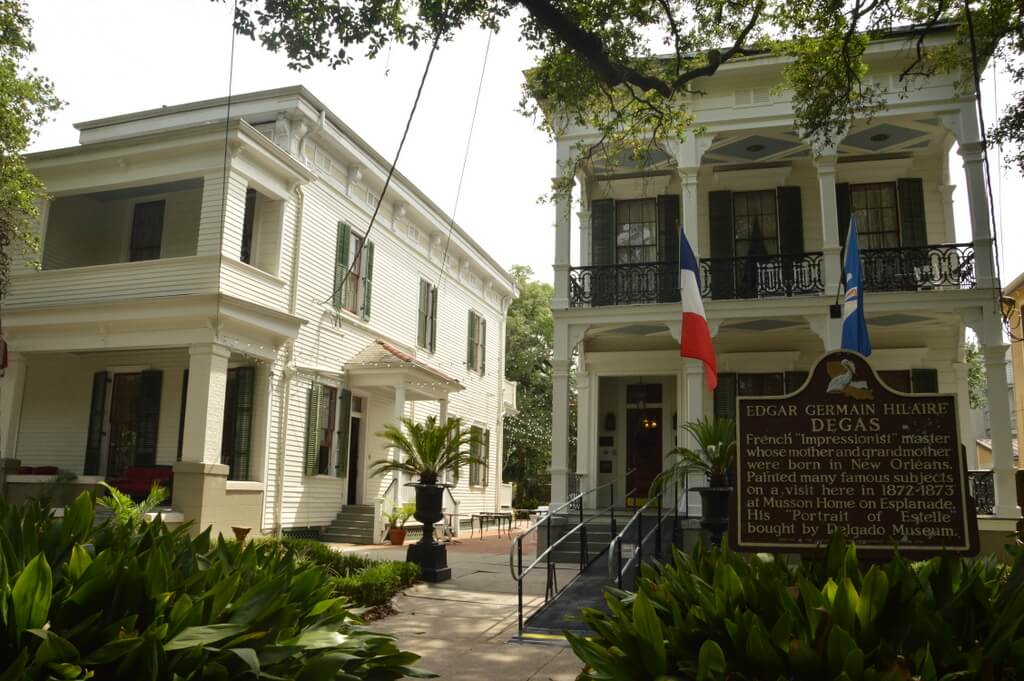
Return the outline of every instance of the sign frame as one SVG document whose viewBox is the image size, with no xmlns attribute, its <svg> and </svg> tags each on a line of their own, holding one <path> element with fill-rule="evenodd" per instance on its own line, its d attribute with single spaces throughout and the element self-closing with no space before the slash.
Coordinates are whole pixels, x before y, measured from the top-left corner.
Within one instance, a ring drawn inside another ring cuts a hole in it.
<svg viewBox="0 0 1024 681">
<path fill-rule="evenodd" d="M 954 476 L 959 479 L 959 488 L 946 498 L 955 499 L 958 506 L 951 511 L 953 517 L 948 524 L 958 535 L 957 543 L 949 545 L 936 538 L 935 543 L 901 543 L 888 534 L 883 540 L 870 537 L 850 538 L 857 546 L 858 554 L 867 557 L 891 556 L 894 549 L 915 559 L 939 555 L 977 555 L 979 548 L 978 521 L 973 497 L 970 493 L 965 454 L 961 438 L 957 395 L 953 393 L 907 393 L 891 389 L 880 377 L 866 357 L 854 351 L 836 350 L 826 352 L 815 361 L 803 384 L 790 393 L 770 396 L 737 396 L 736 423 L 736 455 L 734 465 L 735 485 L 730 501 L 729 526 L 730 548 L 742 552 L 774 552 L 804 554 L 818 553 L 827 545 L 832 533 L 825 530 L 827 525 L 823 520 L 819 530 L 804 541 L 795 540 L 763 541 L 745 537 L 741 527 L 747 511 L 756 507 L 748 505 L 748 484 L 743 477 L 743 465 L 747 460 L 743 429 L 744 421 L 754 418 L 774 418 L 769 416 L 744 416 L 744 406 L 754 404 L 798 405 L 796 401 L 816 384 L 820 386 L 829 379 L 829 363 L 837 363 L 850 369 L 851 377 L 863 378 L 857 374 L 861 365 L 867 369 L 867 380 L 856 381 L 839 392 L 832 390 L 832 384 L 811 398 L 843 395 L 855 400 L 874 400 L 874 391 L 881 391 L 888 396 L 905 399 L 924 399 L 932 402 L 948 400 L 952 421 Z M 856 449 L 857 445 L 850 444 L 846 449 Z M 864 392 L 857 397 L 858 389 Z M 853 363 L 849 368 L 845 361 Z"/>
</svg>

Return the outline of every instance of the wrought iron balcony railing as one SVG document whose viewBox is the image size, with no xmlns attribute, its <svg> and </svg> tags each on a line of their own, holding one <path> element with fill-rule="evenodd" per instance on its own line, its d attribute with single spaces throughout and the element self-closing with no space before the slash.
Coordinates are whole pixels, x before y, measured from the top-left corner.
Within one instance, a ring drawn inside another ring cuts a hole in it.
<svg viewBox="0 0 1024 681">
<path fill-rule="evenodd" d="M 701 259 L 701 270 L 702 296 L 713 300 L 795 296 L 820 294 L 824 292 L 822 277 L 822 252 L 811 252 L 797 255 L 783 255 Z"/>
<path fill-rule="evenodd" d="M 976 286 L 974 246 L 970 243 L 861 250 L 861 257 L 865 291 L 911 291 L 937 289 L 970 289 Z"/>
<path fill-rule="evenodd" d="M 621 305 L 679 302 L 679 267 L 677 262 L 650 262 L 646 263 L 590 266 L 571 268 L 569 274 L 569 288 L 570 306 L 575 307 Z"/>
<path fill-rule="evenodd" d="M 994 514 L 995 505 L 994 472 L 991 470 L 969 470 L 968 476 L 970 491 L 975 501 L 976 513 L 979 515 L 990 515 Z"/>
</svg>

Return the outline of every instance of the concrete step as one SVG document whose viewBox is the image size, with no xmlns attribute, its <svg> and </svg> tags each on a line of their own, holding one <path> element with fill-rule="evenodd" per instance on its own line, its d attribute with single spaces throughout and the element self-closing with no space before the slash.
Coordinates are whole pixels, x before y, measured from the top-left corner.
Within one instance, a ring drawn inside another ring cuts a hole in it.
<svg viewBox="0 0 1024 681">
<path fill-rule="evenodd" d="M 337 532 L 329 530 L 325 530 L 321 535 L 321 541 L 343 543 L 366 544 L 371 544 L 375 543 L 371 533 Z"/>
<path fill-rule="evenodd" d="M 333 526 L 348 526 L 369 527 L 373 526 L 374 519 L 371 517 L 351 516 L 353 517 L 347 517 L 337 518 L 329 524 Z"/>
</svg>

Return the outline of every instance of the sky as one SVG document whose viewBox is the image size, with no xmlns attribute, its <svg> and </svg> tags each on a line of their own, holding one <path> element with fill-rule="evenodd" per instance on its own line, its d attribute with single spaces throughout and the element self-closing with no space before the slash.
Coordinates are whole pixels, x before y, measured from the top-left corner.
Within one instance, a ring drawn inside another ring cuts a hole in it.
<svg viewBox="0 0 1024 681">
<path fill-rule="evenodd" d="M 523 70 L 532 65 L 532 56 L 518 40 L 517 24 L 513 20 L 488 43 L 486 31 L 466 28 L 453 43 L 442 45 L 434 59 L 398 168 L 446 211 L 506 268 L 518 263 L 532 266 L 537 278 L 551 282 L 554 244 L 553 207 L 538 201 L 549 188 L 554 168 L 555 148 L 531 120 L 517 112 Z M 41 131 L 31 151 L 76 145 L 78 138 L 73 122 L 227 95 L 231 45 L 230 4 L 200 0 L 29 0 L 37 51 L 32 64 L 54 81 L 58 96 L 68 103 Z M 336 70 L 321 66 L 301 72 L 288 69 L 285 57 L 268 52 L 247 37 L 236 37 L 232 92 L 240 93 L 302 83 L 385 157 L 394 156 L 428 53 L 395 46 L 372 61 L 362 57 Z M 1014 218 L 1024 214 L 1024 178 L 1014 169 L 999 169 L 998 154 L 990 153 L 996 219 L 1006 222 L 998 231 L 1004 284 L 1024 270 L 1024 231 Z M 955 154 L 950 158 L 958 241 L 970 240 L 962 168 Z M 996 99 L 1005 104 L 1011 89 L 1008 78 L 989 69 L 982 91 L 987 121 L 995 120 Z M 456 210 L 455 201 L 485 50 L 487 61 L 465 178 Z"/>
</svg>

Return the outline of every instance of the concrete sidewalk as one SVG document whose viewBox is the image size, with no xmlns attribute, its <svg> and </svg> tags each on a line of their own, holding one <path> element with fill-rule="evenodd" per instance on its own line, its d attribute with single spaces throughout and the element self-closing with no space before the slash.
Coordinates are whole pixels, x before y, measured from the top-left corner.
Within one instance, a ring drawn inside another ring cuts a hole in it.
<svg viewBox="0 0 1024 681">
<path fill-rule="evenodd" d="M 372 623 L 373 630 L 398 636 L 401 648 L 423 656 L 417 666 L 438 674 L 445 680 L 542 681 L 574 681 L 583 665 L 569 647 L 508 643 L 517 633 L 517 586 L 510 573 L 508 560 L 510 539 L 492 535 L 482 539 L 463 539 L 461 543 L 449 545 L 448 560 L 453 572 L 453 580 L 438 584 L 419 584 L 393 600 L 397 613 Z M 543 603 L 544 571 L 540 569 L 530 573 L 524 583 L 524 604 L 527 615 Z M 405 547 L 338 547 L 343 550 L 355 551 L 377 559 L 405 560 Z M 558 576 L 560 585 L 567 583 L 575 571 L 567 570 Z M 524 562 L 536 555 L 534 546 L 524 546 Z"/>
</svg>

